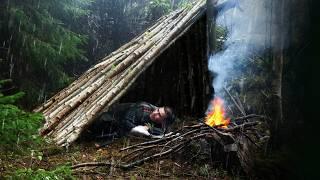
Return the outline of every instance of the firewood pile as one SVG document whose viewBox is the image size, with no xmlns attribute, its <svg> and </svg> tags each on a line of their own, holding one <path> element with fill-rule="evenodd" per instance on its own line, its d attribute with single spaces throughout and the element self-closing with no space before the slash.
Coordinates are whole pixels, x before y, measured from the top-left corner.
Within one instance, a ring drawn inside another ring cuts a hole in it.
<svg viewBox="0 0 320 180">
<path fill-rule="evenodd" d="M 161 18 L 151 27 L 139 36 L 134 39 L 106 57 L 98 64 L 91 68 L 81 76 L 74 82 L 51 98 L 45 103 L 33 111 L 43 113 L 46 121 L 40 131 L 40 135 L 50 137 L 58 145 L 63 146 L 67 146 L 76 140 L 87 126 L 92 123 L 97 115 L 103 110 L 105 110 L 117 101 L 131 86 L 142 72 L 151 65 L 158 56 L 188 30 L 192 24 L 198 20 L 205 13 L 205 0 L 195 1 L 192 7 L 186 7 L 173 12 Z"/>
<path fill-rule="evenodd" d="M 259 115 L 251 114 L 243 117 L 235 118 L 227 127 L 217 126 L 212 127 L 204 123 L 200 123 L 188 126 L 184 126 L 180 129 L 163 138 L 144 142 L 128 146 L 121 149 L 120 150 L 123 154 L 122 158 L 115 162 L 91 162 L 83 163 L 72 166 L 73 169 L 83 168 L 95 166 L 111 166 L 118 168 L 127 169 L 138 166 L 147 161 L 165 157 L 171 154 L 182 152 L 192 143 L 198 142 L 200 138 L 209 141 L 217 142 L 216 144 L 226 152 L 235 152 L 237 155 L 243 169 L 248 173 L 252 167 L 252 151 L 255 149 L 260 148 L 259 143 L 259 138 L 255 138 L 254 136 L 264 137 L 258 131 L 256 127 L 263 123 L 260 121 L 257 121 L 265 118 Z M 255 120 L 248 120 L 253 119 Z"/>
</svg>

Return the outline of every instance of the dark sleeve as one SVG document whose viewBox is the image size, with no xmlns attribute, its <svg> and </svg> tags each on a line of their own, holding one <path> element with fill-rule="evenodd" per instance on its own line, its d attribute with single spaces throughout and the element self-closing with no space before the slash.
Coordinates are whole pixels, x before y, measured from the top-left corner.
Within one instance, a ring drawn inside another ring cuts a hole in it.
<svg viewBox="0 0 320 180">
<path fill-rule="evenodd" d="M 138 108 L 137 109 L 137 120 L 139 121 L 139 125 L 155 124 L 151 121 L 150 116 L 150 115 L 155 108 L 156 107 L 151 104 L 143 102 L 144 103 L 139 104 Z"/>
<path fill-rule="evenodd" d="M 121 116 L 121 120 L 120 121 L 122 129 L 123 129 L 128 132 L 133 128 L 139 125 L 143 125 L 141 123 L 140 114 L 141 110 L 138 104 L 130 104 L 132 105 L 125 110 L 127 111 L 122 112 Z"/>
<path fill-rule="evenodd" d="M 110 115 L 108 112 L 105 112 L 103 113 L 97 117 L 94 121 L 88 128 L 88 130 L 95 133 L 100 134 L 100 132 L 106 131 L 108 130 L 108 126 L 110 126 L 110 125 L 114 119 Z"/>
<path fill-rule="evenodd" d="M 108 111 L 108 112 L 115 120 L 120 121 L 125 118 L 126 112 L 128 112 L 130 109 L 134 104 L 135 103 L 120 103 L 122 104 L 118 104 L 111 106 L 109 110 Z"/>
<path fill-rule="evenodd" d="M 164 130 L 162 128 L 156 127 L 151 127 L 153 128 L 149 129 L 149 133 L 153 135 L 163 135 L 164 134 Z"/>
<path fill-rule="evenodd" d="M 136 112 L 132 109 L 131 109 L 127 111 L 124 117 L 122 122 L 124 123 L 122 124 L 124 128 L 128 131 L 129 131 L 137 125 L 136 118 Z"/>
<path fill-rule="evenodd" d="M 148 108 L 153 109 L 157 108 L 157 107 L 149 103 L 142 101 L 135 104 L 139 107 L 150 107 Z"/>
</svg>

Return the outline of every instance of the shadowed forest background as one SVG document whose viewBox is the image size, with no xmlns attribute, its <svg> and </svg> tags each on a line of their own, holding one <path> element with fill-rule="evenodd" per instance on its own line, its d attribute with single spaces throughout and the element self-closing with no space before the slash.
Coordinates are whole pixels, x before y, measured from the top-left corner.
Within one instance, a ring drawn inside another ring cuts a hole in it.
<svg viewBox="0 0 320 180">
<path fill-rule="evenodd" d="M 38 135 L 38 130 L 43 124 L 42 114 L 30 112 L 37 106 L 43 103 L 82 74 L 86 70 L 155 23 L 161 16 L 181 7 L 191 6 L 191 0 L 73 0 L 65 1 L 53 0 L 49 1 L 39 0 L 7 0 L 0 2 L 0 130 L 0 165 L 0 177 L 28 178 L 35 177 L 39 179 L 46 177 L 70 178 L 74 177 L 70 168 L 71 160 L 48 165 L 41 164 L 48 154 L 57 152 L 62 154 L 66 151 L 55 147 L 49 150 L 45 148 L 48 143 Z M 257 164 L 254 175 L 242 175 L 208 166 L 200 167 L 195 173 L 201 178 L 225 177 L 264 178 L 268 179 L 289 178 L 295 177 L 301 179 L 314 176 L 319 176 L 309 162 L 317 160 L 316 136 L 312 128 L 317 124 L 314 114 L 317 110 L 316 105 L 318 94 L 313 84 L 318 81 L 317 67 L 319 67 L 317 43 L 319 35 L 319 16 L 316 3 L 312 0 L 294 1 L 283 0 L 287 5 L 285 9 L 288 16 L 286 24 L 288 28 L 285 41 L 286 46 L 283 51 L 278 54 L 271 48 L 263 54 L 252 54 L 249 59 L 240 59 L 235 66 L 242 78 L 233 77 L 228 80 L 228 87 L 231 93 L 236 95 L 245 103 L 244 111 L 265 115 L 270 118 L 272 122 L 268 122 L 271 130 L 271 139 L 263 154 L 257 155 Z M 279 109 L 275 106 L 274 89 L 277 72 L 273 68 L 278 57 L 283 58 L 282 82 L 276 86 L 282 89 L 282 120 L 278 120 Z M 223 43 L 229 33 L 224 27 L 216 26 L 216 51 L 224 50 Z M 185 114 L 179 114 L 181 120 Z M 22 159 L 18 163 L 15 159 Z"/>
</svg>

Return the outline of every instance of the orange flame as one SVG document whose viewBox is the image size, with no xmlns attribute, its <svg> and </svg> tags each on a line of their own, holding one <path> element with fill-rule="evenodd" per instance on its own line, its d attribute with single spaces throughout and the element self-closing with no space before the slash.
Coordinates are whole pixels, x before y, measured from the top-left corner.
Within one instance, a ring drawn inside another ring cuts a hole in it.
<svg viewBox="0 0 320 180">
<path fill-rule="evenodd" d="M 208 114 L 207 115 L 205 119 L 205 123 L 210 126 L 213 127 L 213 126 L 224 125 L 220 127 L 227 128 L 227 126 L 230 122 L 230 118 L 225 119 L 225 111 L 222 98 L 216 97 L 215 99 L 211 101 L 211 104 L 212 108 Z"/>
</svg>

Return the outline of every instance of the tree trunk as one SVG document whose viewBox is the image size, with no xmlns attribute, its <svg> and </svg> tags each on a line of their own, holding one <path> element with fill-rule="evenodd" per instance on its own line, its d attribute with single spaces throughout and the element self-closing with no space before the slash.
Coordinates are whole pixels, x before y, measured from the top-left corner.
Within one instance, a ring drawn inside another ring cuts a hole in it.
<svg viewBox="0 0 320 180">
<path fill-rule="evenodd" d="M 283 65 L 284 60 L 285 56 L 284 52 L 285 34 L 285 23 L 286 9 L 285 11 L 286 1 L 282 0 L 281 2 L 277 2 L 275 8 L 276 6 L 275 12 L 277 12 L 272 14 L 278 14 L 280 18 L 276 18 L 275 37 L 273 44 L 273 55 L 272 78 L 273 76 L 272 83 L 272 90 L 273 94 L 272 99 L 271 108 L 272 115 L 271 113 L 272 119 L 271 132 L 272 130 L 271 139 L 271 150 L 278 149 L 281 143 L 280 128 L 283 124 L 283 120 L 282 89 Z"/>
<path fill-rule="evenodd" d="M 216 35 L 215 30 L 216 32 L 216 15 L 217 13 L 215 7 L 217 3 L 217 0 L 207 0 L 207 34 L 208 40 L 207 55 L 208 57 L 214 53 L 216 46 Z"/>
</svg>

